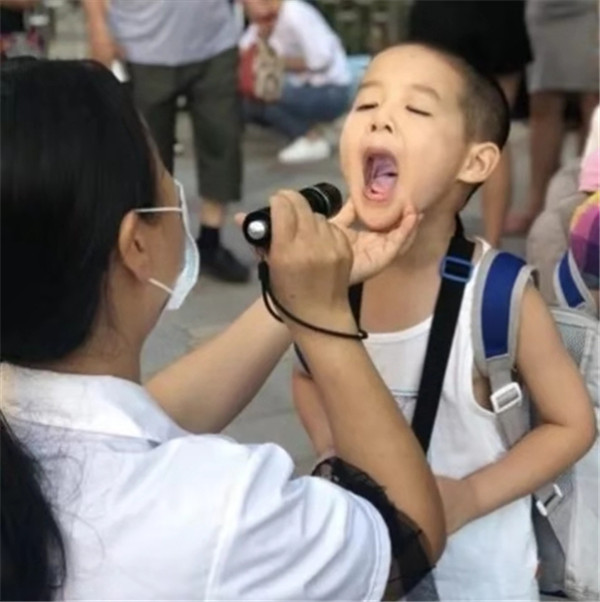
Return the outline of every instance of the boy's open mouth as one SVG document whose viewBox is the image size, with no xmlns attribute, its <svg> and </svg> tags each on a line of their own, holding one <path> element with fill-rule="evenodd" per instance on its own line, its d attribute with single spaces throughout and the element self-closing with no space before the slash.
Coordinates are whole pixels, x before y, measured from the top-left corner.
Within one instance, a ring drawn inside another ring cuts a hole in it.
<svg viewBox="0 0 600 602">
<path fill-rule="evenodd" d="M 398 169 L 395 157 L 390 153 L 383 151 L 368 152 L 365 156 L 364 166 L 365 195 L 369 201 L 384 202 L 388 200 L 397 182 L 398 176 Z"/>
</svg>

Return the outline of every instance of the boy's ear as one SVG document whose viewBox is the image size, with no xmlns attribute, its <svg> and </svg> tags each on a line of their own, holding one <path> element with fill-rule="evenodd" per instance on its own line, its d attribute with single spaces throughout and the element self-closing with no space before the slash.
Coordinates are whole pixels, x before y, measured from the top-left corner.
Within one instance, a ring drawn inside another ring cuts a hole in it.
<svg viewBox="0 0 600 602">
<path fill-rule="evenodd" d="M 458 180 L 466 184 L 478 184 L 486 181 L 493 171 L 500 160 L 501 152 L 498 146 L 491 142 L 485 142 L 472 145 L 460 171 L 458 175 Z"/>
</svg>

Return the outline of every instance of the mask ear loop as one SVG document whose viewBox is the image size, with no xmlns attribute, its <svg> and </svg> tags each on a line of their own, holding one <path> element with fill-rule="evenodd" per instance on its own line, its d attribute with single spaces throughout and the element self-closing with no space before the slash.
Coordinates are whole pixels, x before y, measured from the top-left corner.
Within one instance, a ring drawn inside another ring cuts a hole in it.
<svg viewBox="0 0 600 602">
<path fill-rule="evenodd" d="M 153 278 L 149 278 L 148 281 L 150 283 L 172 296 L 174 290 L 161 282 Z"/>
<path fill-rule="evenodd" d="M 170 207 L 166 206 L 143 208 L 134 209 L 136 213 L 142 213 L 146 214 L 153 213 L 171 213 L 176 212 L 185 215 L 183 208 L 182 186 L 179 182 L 175 181 L 178 194 L 178 199 L 180 203 L 180 207 Z M 162 290 L 170 296 L 174 293 L 173 289 L 161 282 L 153 278 L 149 278 L 148 282 Z"/>
<path fill-rule="evenodd" d="M 162 207 L 146 208 L 141 208 L 133 210 L 137 213 L 159 213 L 174 212 L 183 213 L 182 207 L 170 207 L 160 206 Z"/>
</svg>

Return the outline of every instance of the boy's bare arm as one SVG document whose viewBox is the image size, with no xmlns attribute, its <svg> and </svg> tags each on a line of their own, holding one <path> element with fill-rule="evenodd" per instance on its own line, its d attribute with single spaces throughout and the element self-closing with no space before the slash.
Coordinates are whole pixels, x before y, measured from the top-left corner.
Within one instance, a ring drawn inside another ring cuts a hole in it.
<svg viewBox="0 0 600 602">
<path fill-rule="evenodd" d="M 592 445 L 596 436 L 595 419 L 587 390 L 577 368 L 565 349 L 549 312 L 538 291 L 531 286 L 524 295 L 517 353 L 517 367 L 530 392 L 541 422 L 540 426 L 532 430 L 499 461 L 465 478 L 474 502 L 468 516 L 457 517 L 455 521 L 447 517 L 449 523 L 456 522 L 455 529 L 478 517 L 489 513 L 519 498 L 532 493 L 542 485 L 551 481 L 579 459 Z M 446 488 L 452 498 L 452 483 L 442 478 L 441 487 L 443 499 Z"/>
</svg>

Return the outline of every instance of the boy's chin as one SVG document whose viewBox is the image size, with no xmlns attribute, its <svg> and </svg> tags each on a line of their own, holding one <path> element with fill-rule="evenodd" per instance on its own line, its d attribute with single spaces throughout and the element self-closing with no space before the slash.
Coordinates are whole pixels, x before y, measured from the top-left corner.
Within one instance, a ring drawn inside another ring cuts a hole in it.
<svg viewBox="0 0 600 602">
<path fill-rule="evenodd" d="M 364 207 L 357 207 L 357 215 L 362 226 L 369 231 L 385 233 L 395 228 L 398 224 L 402 215 L 402 207 L 388 208 L 385 210 L 375 210 Z"/>
</svg>

